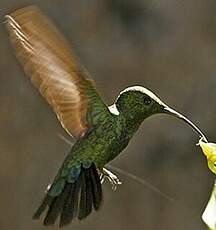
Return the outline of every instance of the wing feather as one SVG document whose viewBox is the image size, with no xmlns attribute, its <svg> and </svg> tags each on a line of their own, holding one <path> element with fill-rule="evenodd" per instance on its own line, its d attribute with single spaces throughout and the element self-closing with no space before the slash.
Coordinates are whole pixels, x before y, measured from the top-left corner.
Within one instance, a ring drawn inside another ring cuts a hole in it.
<svg viewBox="0 0 216 230">
<path fill-rule="evenodd" d="M 98 98 L 97 101 L 101 107 L 105 108 L 105 106 L 94 88 L 92 81 L 88 77 L 88 73 L 77 64 L 74 57 L 72 55 L 65 39 L 52 23 L 41 12 L 36 6 L 30 6 L 16 11 L 9 15 L 5 15 L 6 21 L 6 25 L 9 32 L 12 44 L 15 49 L 18 58 L 23 66 L 25 71 L 30 77 L 32 82 L 35 86 L 46 99 L 53 109 L 62 125 L 65 130 L 71 135 L 76 137 L 80 137 L 84 135 L 89 125 L 86 119 L 86 114 L 90 103 L 94 104 L 95 94 Z M 94 95 L 91 97 L 86 92 L 90 88 Z"/>
</svg>

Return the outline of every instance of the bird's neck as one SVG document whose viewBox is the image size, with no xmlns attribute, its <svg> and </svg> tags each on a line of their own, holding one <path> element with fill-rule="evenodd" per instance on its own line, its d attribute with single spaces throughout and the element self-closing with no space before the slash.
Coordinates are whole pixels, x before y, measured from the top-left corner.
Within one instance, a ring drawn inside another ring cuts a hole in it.
<svg viewBox="0 0 216 230">
<path fill-rule="evenodd" d="M 127 131 L 131 137 L 136 131 L 137 131 L 144 119 L 142 118 L 144 117 L 138 117 L 136 113 L 132 114 L 134 113 L 128 113 L 124 111 L 120 111 L 120 116 L 122 116 L 124 118 L 125 122 L 125 124 Z"/>
<path fill-rule="evenodd" d="M 124 126 L 127 131 L 128 135 L 132 137 L 133 135 L 137 130 L 143 121 L 144 120 L 143 116 L 140 116 L 135 109 L 128 111 L 127 109 L 125 110 L 115 104 L 113 104 L 113 105 L 109 107 L 110 112 L 115 115 L 116 115 L 121 119 L 119 120 L 123 120 Z"/>
</svg>

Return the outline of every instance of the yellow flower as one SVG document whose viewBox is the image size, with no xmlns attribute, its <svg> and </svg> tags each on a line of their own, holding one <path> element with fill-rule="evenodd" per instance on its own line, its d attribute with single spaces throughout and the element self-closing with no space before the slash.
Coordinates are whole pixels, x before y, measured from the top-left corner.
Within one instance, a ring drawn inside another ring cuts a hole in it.
<svg viewBox="0 0 216 230">
<path fill-rule="evenodd" d="M 206 156 L 209 169 L 215 174 L 216 174 L 216 144 L 214 143 L 204 142 L 202 138 L 199 140 L 199 144 L 205 156 Z"/>
</svg>

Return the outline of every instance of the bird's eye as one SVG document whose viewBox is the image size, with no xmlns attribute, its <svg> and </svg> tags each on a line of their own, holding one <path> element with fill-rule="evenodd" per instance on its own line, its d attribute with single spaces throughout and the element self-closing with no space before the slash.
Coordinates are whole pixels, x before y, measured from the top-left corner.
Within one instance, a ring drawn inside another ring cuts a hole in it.
<svg viewBox="0 0 216 230">
<path fill-rule="evenodd" d="M 144 100 L 144 104 L 146 105 L 150 105 L 151 103 L 151 98 L 149 97 L 145 97 Z"/>
</svg>

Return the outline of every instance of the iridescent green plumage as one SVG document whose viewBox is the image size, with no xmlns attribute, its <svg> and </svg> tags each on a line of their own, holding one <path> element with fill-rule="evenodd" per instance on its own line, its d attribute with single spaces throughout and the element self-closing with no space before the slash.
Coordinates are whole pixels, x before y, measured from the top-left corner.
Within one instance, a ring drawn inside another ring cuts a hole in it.
<svg viewBox="0 0 216 230">
<path fill-rule="evenodd" d="M 63 199 L 62 204 L 60 200 L 55 201 L 58 206 L 46 204 L 50 206 L 50 210 L 55 209 L 59 212 L 55 215 L 50 215 L 50 211 L 48 211 L 48 217 L 45 218 L 45 224 L 53 224 L 53 220 L 55 220 L 60 213 L 65 200 L 65 193 L 67 193 L 67 185 L 80 183 L 79 187 L 80 191 L 80 199 L 77 208 L 79 210 L 77 214 L 79 219 L 85 218 L 91 212 L 93 204 L 96 210 L 100 207 L 101 199 L 97 198 L 98 191 L 93 194 L 91 190 L 96 189 L 100 190 L 100 186 L 91 185 L 93 181 L 86 178 L 90 178 L 88 170 L 91 170 L 92 165 L 95 165 L 97 169 L 101 172 L 103 171 L 103 167 L 110 161 L 120 154 L 123 149 L 128 145 L 129 141 L 140 125 L 143 120 L 154 113 L 161 112 L 163 106 L 150 99 L 149 96 L 144 94 L 135 87 L 134 89 L 121 94 L 116 103 L 116 110 L 120 113 L 117 115 L 112 113 L 108 110 L 98 112 L 97 116 L 93 116 L 88 114 L 91 118 L 91 122 L 96 123 L 101 125 L 92 126 L 92 128 L 86 135 L 75 143 L 67 157 L 62 167 L 59 171 L 52 185 L 48 191 L 44 201 L 46 203 L 47 196 L 54 197 L 60 197 Z M 35 218 L 39 217 L 41 213 L 41 206 L 36 214 Z M 144 102 L 147 98 L 151 103 L 145 106 Z M 98 181 L 98 175 L 92 178 Z M 88 200 L 87 205 L 82 203 L 87 199 Z M 93 196 L 95 196 L 98 201 L 94 202 Z M 60 219 L 60 225 L 64 225 L 63 224 Z M 130 102 L 134 106 L 130 107 Z M 88 189 L 88 191 L 83 191 L 83 189 Z M 84 176 L 85 181 L 82 180 Z"/>
<path fill-rule="evenodd" d="M 16 11 L 9 15 L 6 15 L 6 25 L 10 35 L 11 41 L 15 49 L 17 56 L 25 71 L 34 84 L 52 107 L 63 127 L 70 135 L 76 137 L 77 140 L 58 172 L 51 186 L 49 186 L 42 202 L 34 215 L 35 220 L 40 218 L 41 214 L 47 210 L 44 220 L 44 225 L 51 225 L 55 223 L 56 219 L 60 216 L 60 227 L 68 224 L 76 217 L 81 220 L 85 218 L 91 213 L 93 208 L 97 211 L 100 207 L 102 202 L 102 189 L 101 184 L 105 176 L 110 180 L 114 188 L 120 183 L 117 177 L 104 168 L 105 165 L 119 155 L 126 147 L 136 131 L 144 120 L 151 115 L 158 113 L 168 113 L 188 122 L 202 137 L 201 131 L 183 116 L 171 109 L 150 91 L 141 86 L 130 87 L 120 93 L 116 101 L 112 106 L 108 107 L 99 96 L 87 71 L 77 63 L 74 57 L 69 50 L 66 42 L 61 34 L 55 27 L 40 11 L 37 7 L 31 6 Z"/>
</svg>

